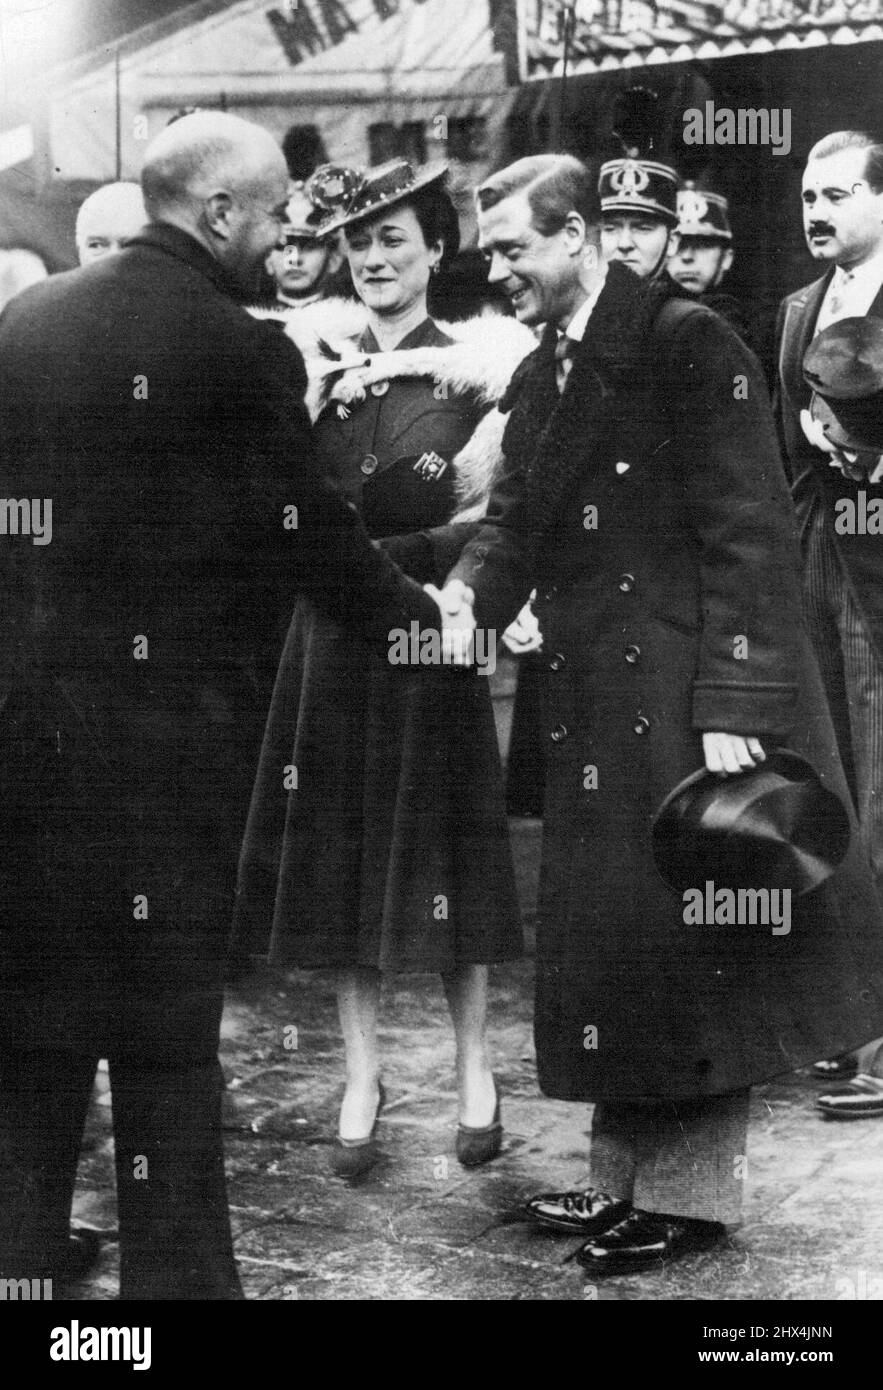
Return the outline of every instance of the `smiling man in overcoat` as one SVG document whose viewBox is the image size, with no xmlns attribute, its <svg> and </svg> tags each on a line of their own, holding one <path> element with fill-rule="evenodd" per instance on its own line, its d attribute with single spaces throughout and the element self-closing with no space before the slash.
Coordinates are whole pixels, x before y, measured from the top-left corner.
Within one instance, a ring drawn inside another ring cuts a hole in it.
<svg viewBox="0 0 883 1390">
<path fill-rule="evenodd" d="M 687 924 L 683 896 L 664 883 L 653 860 L 651 830 L 654 814 L 672 788 L 697 769 L 738 777 L 781 745 L 807 757 L 828 789 L 848 800 L 831 725 L 801 621 L 795 524 L 760 367 L 727 324 L 704 306 L 662 301 L 658 289 L 598 255 L 599 207 L 590 173 L 569 156 L 524 159 L 493 176 L 478 191 L 480 243 L 522 322 L 546 325 L 541 344 L 517 371 L 507 395 L 506 468 L 482 528 L 463 551 L 440 595 L 452 629 L 506 628 L 535 584 L 547 672 L 543 694 L 547 785 L 538 923 L 535 1031 L 540 1085 L 550 1097 L 593 1103 L 590 1188 L 544 1195 L 528 1204 L 534 1218 L 585 1238 L 579 1261 L 596 1274 L 653 1266 L 716 1243 L 739 1221 L 745 1177 L 748 1088 L 878 1032 L 883 1012 L 883 970 L 877 897 L 856 841 L 825 886 L 794 901 L 789 934 L 754 927 Z"/>
</svg>

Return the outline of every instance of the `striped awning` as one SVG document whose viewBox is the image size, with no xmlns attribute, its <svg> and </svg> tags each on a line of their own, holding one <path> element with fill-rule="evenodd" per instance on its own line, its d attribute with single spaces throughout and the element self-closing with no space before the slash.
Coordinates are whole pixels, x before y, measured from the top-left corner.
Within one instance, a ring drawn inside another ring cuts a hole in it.
<svg viewBox="0 0 883 1390">
<path fill-rule="evenodd" d="M 568 71 L 573 74 L 611 71 L 652 65 L 790 50 L 803 51 L 829 45 L 845 45 L 883 39 L 883 0 L 725 0 L 721 3 L 700 3 L 696 0 L 519 0 L 519 61 L 522 80 L 536 80 L 561 75 L 566 12 L 573 12 Z"/>
</svg>

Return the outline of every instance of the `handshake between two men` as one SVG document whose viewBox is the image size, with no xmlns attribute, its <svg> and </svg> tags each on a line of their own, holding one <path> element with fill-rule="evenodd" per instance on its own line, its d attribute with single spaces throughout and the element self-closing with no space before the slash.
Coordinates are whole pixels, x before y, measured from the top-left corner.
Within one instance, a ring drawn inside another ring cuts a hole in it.
<svg viewBox="0 0 883 1390">
<path fill-rule="evenodd" d="M 460 579 L 450 579 L 442 590 L 431 584 L 422 586 L 439 606 L 441 617 L 441 636 L 443 659 L 446 664 L 464 667 L 474 664 L 476 626 L 474 590 Z M 706 769 L 723 777 L 752 768 L 767 758 L 758 738 L 710 731 L 702 734 L 703 751 Z M 542 637 L 537 620 L 529 601 L 503 635 L 504 644 L 517 656 L 541 649 Z"/>
</svg>

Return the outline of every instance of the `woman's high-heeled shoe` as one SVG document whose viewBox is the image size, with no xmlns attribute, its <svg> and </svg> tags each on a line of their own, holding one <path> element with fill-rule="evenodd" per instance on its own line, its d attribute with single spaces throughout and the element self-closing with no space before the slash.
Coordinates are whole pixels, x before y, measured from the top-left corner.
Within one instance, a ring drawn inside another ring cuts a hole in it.
<svg viewBox="0 0 883 1390">
<path fill-rule="evenodd" d="M 496 1077 L 494 1077 L 494 1086 L 496 1101 L 493 1118 L 490 1125 L 482 1127 L 474 1127 L 458 1124 L 456 1138 L 456 1156 L 461 1165 L 465 1167 L 479 1166 L 490 1161 L 498 1155 L 502 1147 L 503 1129 L 501 1121 L 500 1092 Z"/>
<path fill-rule="evenodd" d="M 332 1155 L 331 1166 L 335 1175 L 350 1180 L 356 1179 L 369 1171 L 377 1162 L 380 1156 L 380 1151 L 375 1138 L 378 1121 L 386 1100 L 386 1093 L 382 1082 L 378 1082 L 378 1102 L 373 1125 L 370 1133 L 365 1139 L 349 1140 L 337 1137 Z"/>
</svg>

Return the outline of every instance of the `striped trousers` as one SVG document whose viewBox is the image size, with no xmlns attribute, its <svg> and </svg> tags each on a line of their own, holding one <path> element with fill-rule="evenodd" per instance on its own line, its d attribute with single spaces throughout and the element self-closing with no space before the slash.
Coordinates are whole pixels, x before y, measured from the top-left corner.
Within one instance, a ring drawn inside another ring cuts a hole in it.
<svg viewBox="0 0 883 1390">
<path fill-rule="evenodd" d="M 861 836 L 878 890 L 883 896 L 883 665 L 869 640 L 866 628 L 841 566 L 825 511 L 820 505 L 812 518 L 805 544 L 804 598 L 808 628 L 822 676 L 841 757 L 855 804 Z"/>
</svg>

